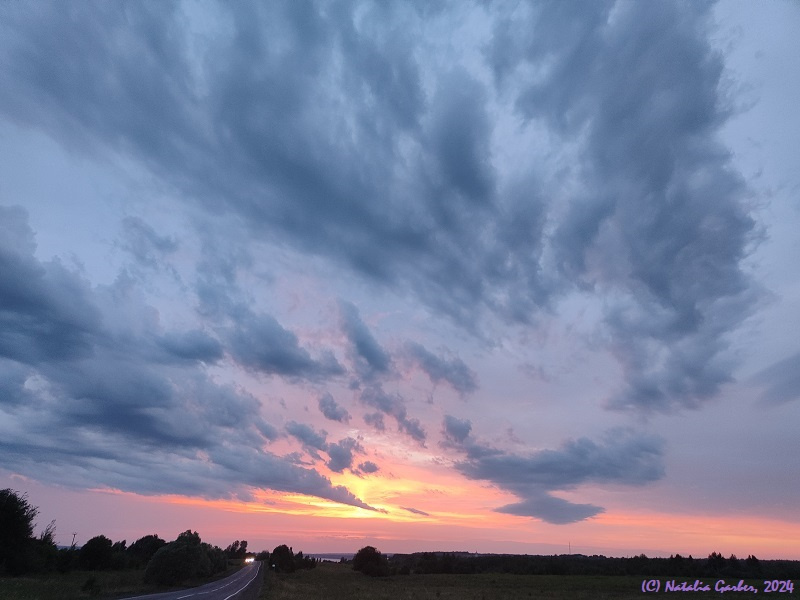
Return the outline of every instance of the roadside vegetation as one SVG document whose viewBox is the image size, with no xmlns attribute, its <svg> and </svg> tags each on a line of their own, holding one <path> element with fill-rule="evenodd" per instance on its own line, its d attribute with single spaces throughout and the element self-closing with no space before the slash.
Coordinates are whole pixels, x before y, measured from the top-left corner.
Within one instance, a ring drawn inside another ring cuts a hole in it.
<svg viewBox="0 0 800 600">
<path fill-rule="evenodd" d="M 38 535 L 34 534 L 39 509 L 31 505 L 26 495 L 4 488 L 0 493 L 0 599 L 5 600 L 75 600 L 131 596 L 199 585 L 226 576 L 241 567 L 247 557 L 256 558 L 256 554 L 248 552 L 247 541 L 235 541 L 225 549 L 203 542 L 198 533 L 190 530 L 183 532 L 171 543 L 154 534 L 147 535 L 128 545 L 126 540 L 114 541 L 103 535 L 97 535 L 81 546 L 59 547 L 55 544 L 55 521 L 50 522 Z M 257 555 L 258 559 L 268 561 L 271 553 L 264 551 Z M 306 564 L 300 552 L 298 565 Z"/>
</svg>

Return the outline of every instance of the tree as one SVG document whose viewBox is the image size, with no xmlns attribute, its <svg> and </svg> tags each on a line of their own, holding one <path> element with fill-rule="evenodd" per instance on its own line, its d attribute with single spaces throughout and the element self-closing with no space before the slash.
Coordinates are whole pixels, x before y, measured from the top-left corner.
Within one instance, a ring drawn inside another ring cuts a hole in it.
<svg viewBox="0 0 800 600">
<path fill-rule="evenodd" d="M 224 550 L 229 559 L 240 559 L 244 558 L 247 552 L 247 548 L 248 542 L 245 540 L 240 541 L 236 540 Z"/>
<path fill-rule="evenodd" d="M 38 508 L 31 506 L 27 499 L 27 495 L 19 493 L 10 489 L 2 489 L 0 493 L 0 571 L 5 571 L 13 575 L 20 575 L 28 569 L 28 552 L 33 534 L 33 521 L 38 513 Z"/>
<path fill-rule="evenodd" d="M 353 570 L 359 571 L 367 575 L 374 577 L 381 577 L 389 575 L 388 559 L 375 548 L 371 546 L 367 546 L 360 549 L 353 558 Z"/>
<path fill-rule="evenodd" d="M 279 546 L 274 549 L 271 555 L 271 564 L 277 572 L 290 573 L 295 571 L 295 564 L 293 550 L 284 544 Z"/>
<path fill-rule="evenodd" d="M 112 564 L 113 552 L 113 544 L 111 540 L 103 535 L 99 535 L 92 538 L 86 542 L 80 550 L 79 563 L 82 569 L 91 570 L 102 570 L 110 568 Z"/>
<path fill-rule="evenodd" d="M 177 585 L 193 579 L 205 578 L 226 568 L 226 561 L 224 552 L 220 549 L 207 543 L 202 543 L 200 536 L 195 532 L 188 530 L 178 536 L 176 540 L 158 549 L 149 562 L 145 571 L 145 582 L 166 586 Z"/>
<path fill-rule="evenodd" d="M 141 567 L 145 566 L 160 548 L 168 543 L 157 535 L 151 534 L 138 539 L 126 550 L 131 560 L 131 565 Z"/>
</svg>

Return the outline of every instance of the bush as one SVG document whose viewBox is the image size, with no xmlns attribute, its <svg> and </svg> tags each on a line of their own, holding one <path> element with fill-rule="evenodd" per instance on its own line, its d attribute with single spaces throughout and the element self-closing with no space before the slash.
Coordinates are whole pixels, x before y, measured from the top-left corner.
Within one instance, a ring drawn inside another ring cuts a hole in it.
<svg viewBox="0 0 800 600">
<path fill-rule="evenodd" d="M 271 565 L 277 572 L 290 573 L 295 571 L 295 565 L 293 550 L 284 544 L 274 549 L 271 555 Z"/>
<path fill-rule="evenodd" d="M 131 546 L 126 549 L 129 556 L 131 566 L 138 567 L 146 566 L 158 550 L 168 543 L 157 535 L 153 534 L 140 538 L 134 542 Z"/>
<path fill-rule="evenodd" d="M 110 568 L 112 564 L 113 550 L 113 545 L 112 541 L 103 535 L 99 535 L 88 540 L 80 550 L 79 559 L 80 568 L 88 570 L 101 570 Z"/>
<path fill-rule="evenodd" d="M 208 577 L 218 572 L 224 571 L 227 567 L 225 553 L 219 548 L 201 542 L 200 537 L 196 532 L 187 531 L 179 535 L 176 540 L 157 550 L 148 564 L 145 573 L 145 582 L 165 586 L 174 586 L 195 579 Z"/>
<path fill-rule="evenodd" d="M 2 489 L 0 493 L 0 571 L 4 570 L 13 575 L 20 575 L 28 570 L 29 545 L 33 534 L 33 520 L 38 513 L 38 508 L 30 505 L 25 494 L 20 494 L 10 489 Z"/>
<path fill-rule="evenodd" d="M 388 559 L 375 548 L 371 546 L 366 546 L 358 551 L 353 559 L 353 570 L 359 571 L 371 577 L 384 577 L 389 575 Z"/>
</svg>

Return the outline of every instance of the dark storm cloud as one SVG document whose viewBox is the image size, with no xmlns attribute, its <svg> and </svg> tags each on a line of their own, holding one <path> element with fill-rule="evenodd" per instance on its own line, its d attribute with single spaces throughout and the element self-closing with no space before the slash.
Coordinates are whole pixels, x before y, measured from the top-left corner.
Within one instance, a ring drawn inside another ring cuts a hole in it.
<svg viewBox="0 0 800 600">
<path fill-rule="evenodd" d="M 518 67 L 548 66 L 537 78 L 515 90 L 517 110 L 527 118 L 542 120 L 565 139 L 586 138 L 577 172 L 585 190 L 571 199 L 564 217 L 557 225 L 552 243 L 560 274 L 587 289 L 622 293 L 624 300 L 612 303 L 607 318 L 616 354 L 626 373 L 626 388 L 611 404 L 664 411 L 680 406 L 693 406 L 716 393 L 730 377 L 725 336 L 748 314 L 753 297 L 752 284 L 739 266 L 755 238 L 755 226 L 744 205 L 746 190 L 742 179 L 732 168 L 729 152 L 720 145 L 716 133 L 730 113 L 722 82 L 723 59 L 713 51 L 708 40 L 710 4 L 596 2 L 589 5 L 545 1 L 531 8 L 527 19 L 501 20 L 489 52 L 497 79 L 512 87 Z"/>
<path fill-rule="evenodd" d="M 465 197 L 470 201 L 483 204 L 491 200 L 494 184 L 494 176 L 491 164 L 489 146 L 491 128 L 485 108 L 486 90 L 466 72 L 456 72 L 447 76 L 433 102 L 431 135 L 433 152 L 439 164 L 443 188 Z"/>
<path fill-rule="evenodd" d="M 407 343 L 406 348 L 409 355 L 429 377 L 433 383 L 444 381 L 451 385 L 453 389 L 462 394 L 470 393 L 476 391 L 478 387 L 476 374 L 458 357 L 446 358 L 437 356 L 418 343 Z"/>
<path fill-rule="evenodd" d="M 569 502 L 551 494 L 560 490 L 568 490 L 585 483 L 641 485 L 658 480 L 665 474 L 662 462 L 663 443 L 659 438 L 620 429 L 610 431 L 600 443 L 584 438 L 566 441 L 559 450 L 541 450 L 528 455 L 513 454 L 486 446 L 469 438 L 470 422 L 451 418 L 451 429 L 455 429 L 455 435 L 448 433 L 448 420 L 445 421 L 445 431 L 452 445 L 467 453 L 467 460 L 457 463 L 456 468 L 468 478 L 490 481 L 496 485 L 521 497 L 523 501 L 498 508 L 500 512 L 535 517 L 551 523 L 567 523 L 585 519 L 603 511 L 602 507 Z"/>
<path fill-rule="evenodd" d="M 233 357 L 243 366 L 265 374 L 275 374 L 312 379 L 320 379 L 344 373 L 343 369 L 330 352 L 323 353 L 318 360 L 313 359 L 307 350 L 300 347 L 297 336 L 292 332 L 282 327 L 273 316 L 265 314 L 257 315 L 253 314 L 248 316 L 241 315 L 230 337 L 230 344 Z"/>
<path fill-rule="evenodd" d="M 213 363 L 222 358 L 223 354 L 223 348 L 219 341 L 202 330 L 193 330 L 184 332 L 176 332 L 165 334 L 159 341 L 159 345 L 167 352 L 178 359 L 202 361 L 208 363 Z"/>
<path fill-rule="evenodd" d="M 121 276 L 110 286 L 91 287 L 76 273 L 55 262 L 42 263 L 34 256 L 35 242 L 24 210 L 0 208 L 4 219 L 0 219 L 0 317 L 3 321 L 0 337 L 0 423 L 4 431 L 0 443 L 0 464 L 6 469 L 64 485 L 94 487 L 100 485 L 146 494 L 194 494 L 213 498 L 246 497 L 252 487 L 297 492 L 371 509 L 344 487 L 334 485 L 324 476 L 263 450 L 264 444 L 278 437 L 275 428 L 261 417 L 260 401 L 242 389 L 212 381 L 201 367 L 222 357 L 222 344 L 205 332 L 197 330 L 162 332 L 156 309 L 145 304 L 131 279 Z M 271 325 L 269 342 L 288 344 L 285 355 L 297 359 L 304 369 L 320 366 L 301 352 L 294 335 L 262 317 L 254 322 Z M 357 451 L 345 439 L 337 445 L 336 465 L 347 461 L 346 450 Z M 323 436 L 315 445 L 328 448 Z M 316 443 L 310 435 L 304 435 L 305 443 Z M 298 427 L 297 435 L 309 433 Z"/>
<path fill-rule="evenodd" d="M 36 246 L 32 232 L 27 221 L 27 213 L 19 207 L 0 207 L 0 356 L 30 364 L 73 359 L 91 355 L 94 338 L 98 333 L 100 316 L 97 307 L 93 304 L 89 284 L 79 276 L 67 270 L 58 260 L 42 263 L 33 256 Z"/>
<path fill-rule="evenodd" d="M 770 404 L 781 404 L 800 399 L 800 352 L 790 357 L 780 361 L 763 370 L 753 378 L 754 383 L 765 388 L 761 399 Z"/>
<path fill-rule="evenodd" d="M 26 406 L 31 404 L 35 399 L 35 394 L 25 388 L 25 383 L 33 371 L 12 360 L 0 359 L 0 405 L 4 405 L 6 410 L 12 410 L 16 407 Z"/>
<path fill-rule="evenodd" d="M 381 413 L 388 415 L 394 417 L 397 423 L 398 430 L 408 435 L 424 447 L 427 435 L 419 420 L 408 416 L 405 400 L 397 393 L 391 394 L 387 393 L 379 386 L 371 386 L 362 391 L 359 398 L 362 403 L 377 409 L 380 413 L 364 416 L 364 421 L 382 431 L 384 427 L 384 422 Z"/>
<path fill-rule="evenodd" d="M 422 86 L 420 32 L 430 15 L 407 6 L 301 4 L 290 2 L 270 5 L 269 9 L 245 4 L 209 6 L 226 31 L 205 38 L 201 57 L 188 48 L 177 6 L 152 5 L 63 7 L 51 4 L 33 12 L 4 7 L 5 24 L 15 32 L 0 49 L 12 68 L 5 74 L 18 92 L 4 97 L 0 109 L 15 121 L 42 127 L 70 146 L 97 151 L 108 144 L 141 160 L 176 187 L 214 209 L 240 215 L 255 236 L 277 239 L 345 263 L 378 283 L 408 287 L 433 306 L 468 325 L 482 308 L 517 314 L 505 305 L 512 301 L 533 311 L 536 303 L 524 299 L 538 285 L 527 269 L 537 262 L 536 243 L 526 243 L 520 256 L 503 229 L 511 223 L 534 224 L 525 235 L 538 239 L 541 206 L 510 201 L 495 206 L 497 188 L 490 155 L 491 122 L 485 106 L 489 93 L 471 74 L 457 68 L 438 78 L 430 99 Z"/>
<path fill-rule="evenodd" d="M 729 115 L 722 84 L 723 62 L 709 44 L 709 4 L 541 2 L 523 6 L 450 4 L 434 12 L 406 5 L 284 3 L 205 5 L 220 26 L 195 49 L 178 4 L 44 4 L 32 12 L 16 2 L 2 5 L 2 63 L 0 109 L 11 120 L 43 129 L 71 148 L 97 153 L 111 147 L 141 161 L 185 195 L 218 212 L 240 216 L 253 237 L 273 239 L 351 267 L 374 282 L 404 290 L 469 329 L 478 330 L 487 311 L 509 322 L 531 323 L 565 294 L 582 289 L 609 300 L 606 325 L 627 381 L 612 405 L 664 411 L 697 405 L 731 378 L 725 338 L 750 311 L 753 287 L 740 268 L 756 230 L 742 203 L 746 190 L 716 134 Z M 556 155 L 560 145 L 572 152 L 547 179 L 536 162 L 525 176 L 500 175 L 492 151 L 496 104 L 510 101 L 526 123 L 545 128 Z M 466 10 L 478 11 L 494 32 L 483 57 L 495 76 L 488 85 L 458 60 L 429 61 L 434 43 L 423 32 L 446 28 Z M 241 331 L 237 343 L 247 364 L 271 372 L 288 368 L 307 374 L 319 368 L 300 348 L 284 357 L 267 356 Z M 348 332 L 364 365 L 379 371 L 389 365 L 379 345 L 353 321 Z M 221 289 L 201 279 L 200 296 L 208 310 L 226 309 Z M 133 224 L 135 239 L 151 248 L 166 241 Z M 145 260 L 150 250 L 131 245 Z"/>
<path fill-rule="evenodd" d="M 391 367 L 391 359 L 389 355 L 379 344 L 361 319 L 358 309 L 352 304 L 341 300 L 339 304 L 342 328 L 352 348 L 351 356 L 357 373 L 361 378 L 369 380 L 388 372 Z"/>
<path fill-rule="evenodd" d="M 318 405 L 320 411 L 327 419 L 343 423 L 348 423 L 351 417 L 349 413 L 345 408 L 338 404 L 330 393 L 325 393 L 319 398 Z"/>
</svg>

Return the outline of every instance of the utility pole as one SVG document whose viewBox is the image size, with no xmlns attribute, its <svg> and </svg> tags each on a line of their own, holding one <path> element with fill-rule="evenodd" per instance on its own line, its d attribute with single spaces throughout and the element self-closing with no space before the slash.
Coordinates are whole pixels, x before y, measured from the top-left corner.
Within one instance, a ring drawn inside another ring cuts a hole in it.
<svg viewBox="0 0 800 600">
<path fill-rule="evenodd" d="M 74 532 L 73 533 L 72 547 L 76 546 L 75 545 L 75 539 L 77 534 L 78 533 Z"/>
</svg>

